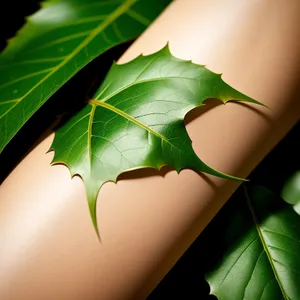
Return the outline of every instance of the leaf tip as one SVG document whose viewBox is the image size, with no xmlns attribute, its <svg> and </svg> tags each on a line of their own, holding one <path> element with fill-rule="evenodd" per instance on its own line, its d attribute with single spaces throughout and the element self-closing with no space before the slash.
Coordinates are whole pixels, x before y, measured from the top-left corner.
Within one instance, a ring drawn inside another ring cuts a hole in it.
<svg viewBox="0 0 300 300">
<path fill-rule="evenodd" d="M 54 152 L 55 152 L 53 144 L 51 144 L 51 145 L 46 152 L 46 154 L 47 154 L 53 151 Z"/>
<path fill-rule="evenodd" d="M 175 168 L 175 169 L 178 175 L 180 173 L 183 168 L 182 167 L 179 167 Z"/>
<path fill-rule="evenodd" d="M 170 43 L 168 40 L 166 44 L 161 50 L 161 52 L 162 52 L 168 55 L 171 55 L 170 47 Z"/>
<path fill-rule="evenodd" d="M 85 184 L 86 192 L 88 203 L 90 214 L 95 231 L 99 240 L 100 242 L 101 240 L 98 224 L 97 219 L 96 206 L 98 193 L 101 186 L 97 186 L 96 182 L 91 178 L 86 179 L 83 179 Z"/>
<path fill-rule="evenodd" d="M 204 172 L 211 175 L 219 177 L 225 179 L 237 181 L 247 181 L 247 179 L 245 179 L 230 175 L 227 174 L 216 170 L 212 168 L 207 165 L 202 161 L 200 161 L 200 165 L 202 169 L 203 167 L 203 172 Z"/>
<path fill-rule="evenodd" d="M 246 95 L 245 96 L 243 93 L 241 98 L 233 99 L 226 99 L 224 102 L 225 105 L 228 102 L 232 101 L 236 101 L 248 103 L 252 103 L 257 105 L 262 106 L 266 108 L 271 109 L 268 106 L 263 103 L 256 100 Z"/>
<path fill-rule="evenodd" d="M 99 230 L 97 221 L 96 214 L 94 215 L 96 216 L 92 216 L 92 220 L 93 224 L 98 240 L 101 241 L 101 238 Z"/>
</svg>

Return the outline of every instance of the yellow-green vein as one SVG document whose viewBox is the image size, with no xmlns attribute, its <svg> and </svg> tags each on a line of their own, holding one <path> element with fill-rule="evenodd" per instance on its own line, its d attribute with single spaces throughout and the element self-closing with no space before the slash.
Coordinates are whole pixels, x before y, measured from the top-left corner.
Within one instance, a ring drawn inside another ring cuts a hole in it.
<svg viewBox="0 0 300 300">
<path fill-rule="evenodd" d="M 88 126 L 88 145 L 89 157 L 90 171 L 91 169 L 91 165 L 92 151 L 91 144 L 92 130 L 93 120 L 96 107 L 96 105 L 92 103 L 91 102 L 92 108 L 90 114 L 90 116 Z"/>
<path fill-rule="evenodd" d="M 131 6 L 135 3 L 135 0 L 127 0 L 109 15 L 107 17 L 99 26 L 92 31 L 88 37 L 69 54 L 66 59 L 59 64 L 49 73 L 29 90 L 26 94 L 21 97 L 19 102 L 16 103 L 19 103 L 31 93 L 39 86 L 56 72 L 61 68 L 69 61 L 78 53 L 89 43 L 103 30 L 108 26 Z M 4 116 L 3 114 L 1 118 Z"/>
<path fill-rule="evenodd" d="M 173 146 L 164 136 L 157 132 L 153 130 L 149 127 L 141 122 L 137 120 L 133 117 L 129 115 L 123 111 L 111 105 L 106 102 L 102 102 L 97 100 L 90 100 L 89 103 L 93 105 L 95 107 L 96 105 L 99 106 L 103 107 L 123 117 L 137 125 L 145 129 L 145 130 L 158 137 L 172 146 Z"/>
<path fill-rule="evenodd" d="M 271 255 L 266 242 L 265 241 L 264 237 L 260 228 L 259 223 L 257 218 L 253 207 L 251 203 L 251 200 L 246 187 L 244 185 L 244 191 L 247 201 L 248 206 L 252 216 L 253 221 L 255 225 L 259 237 L 269 261 L 275 277 L 278 284 L 282 293 L 284 300 L 290 300 L 284 289 L 280 280 Z"/>
<path fill-rule="evenodd" d="M 131 9 L 128 9 L 126 12 L 126 14 L 130 16 L 132 18 L 144 25 L 147 26 L 151 23 L 151 21 L 143 16 L 139 14 L 135 11 Z"/>
</svg>

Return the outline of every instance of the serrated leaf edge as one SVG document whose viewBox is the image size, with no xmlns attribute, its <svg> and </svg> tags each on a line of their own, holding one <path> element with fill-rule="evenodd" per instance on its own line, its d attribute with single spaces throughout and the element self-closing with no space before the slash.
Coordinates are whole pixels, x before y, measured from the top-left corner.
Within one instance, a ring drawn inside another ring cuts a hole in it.
<svg viewBox="0 0 300 300">
<path fill-rule="evenodd" d="M 110 182 L 116 183 L 120 175 L 131 171 L 145 168 L 149 168 L 158 170 L 167 165 L 163 165 L 158 167 L 148 166 L 143 166 L 135 167 L 119 173 L 115 180 L 111 179 L 107 180 L 100 185 L 97 189 L 97 193 L 91 193 L 88 188 L 86 188 L 87 196 L 91 215 L 94 226 L 98 237 L 100 238 L 97 221 L 96 212 L 96 205 L 97 201 L 95 201 L 94 206 L 91 206 L 92 201 L 91 198 L 97 197 L 98 194 L 101 188 L 105 183 Z M 189 62 L 205 68 L 207 69 L 205 65 L 200 65 L 189 60 L 181 59 L 177 57 L 172 54 L 169 45 L 169 41 L 165 46 L 159 50 L 157 52 L 145 55 L 142 53 L 132 60 L 125 63 L 118 63 L 114 60 L 112 67 L 115 65 L 124 65 L 129 64 L 141 57 L 147 57 L 155 55 L 159 52 L 163 52 L 175 58 L 180 62 Z M 225 173 L 216 170 L 210 167 L 203 162 L 202 162 L 210 171 L 205 173 L 225 179 L 240 181 L 245 182 L 250 181 L 247 179 L 241 178 L 229 175 Z M 225 104 L 230 101 L 237 102 L 245 102 L 266 106 L 262 103 L 248 96 L 239 92 L 245 98 L 223 100 L 221 99 L 217 99 Z M 52 165 L 61 164 L 65 165 L 68 169 L 72 178 L 77 175 L 83 180 L 82 176 L 78 173 L 72 173 L 69 167 L 65 162 L 61 161 L 56 161 L 54 156 L 50 164 Z M 93 106 L 96 105 L 103 106 L 103 103 L 110 105 L 104 102 L 106 101 L 100 101 L 95 99 L 91 99 L 87 102 Z M 54 150 L 53 145 L 54 139 L 47 153 Z M 188 169 L 190 168 L 183 168 L 179 169 L 173 169 L 179 174 L 181 170 Z M 222 77 L 222 73 L 216 73 L 210 70 L 209 71 L 218 76 Z M 88 134 L 91 134 L 90 129 Z M 86 181 L 84 185 L 87 185 Z M 89 154 L 90 156 L 90 149 Z M 125 87 L 128 88 L 128 86 Z"/>
</svg>

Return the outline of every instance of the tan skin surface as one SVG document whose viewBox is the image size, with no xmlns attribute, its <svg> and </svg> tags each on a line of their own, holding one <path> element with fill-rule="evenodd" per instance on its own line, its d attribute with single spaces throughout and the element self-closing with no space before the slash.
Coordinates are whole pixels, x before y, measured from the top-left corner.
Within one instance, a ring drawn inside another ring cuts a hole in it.
<svg viewBox="0 0 300 300">
<path fill-rule="evenodd" d="M 52 134 L 39 144 L 15 169 L 3 183 L 0 190 L 0 300 L 50 299 L 79 300 L 99 299 L 103 300 L 126 299 L 144 299 L 208 223 L 237 187 L 239 183 L 197 174 L 190 170 L 184 170 L 179 175 L 173 171 L 164 173 L 141 171 L 125 176 L 117 184 L 106 183 L 99 193 L 97 210 L 102 242 L 98 241 L 90 219 L 83 184 L 79 177 L 71 178 L 65 166 L 49 166 L 53 153 L 45 154 L 53 138 Z M 250 96 L 268 105 L 270 109 L 254 106 L 231 103 L 215 106 L 204 113 L 194 112 L 194 120 L 188 123 L 187 127 L 197 154 L 207 163 L 213 167 L 233 175 L 246 177 L 251 171 L 299 118 L 300 110 L 297 87 L 300 77 L 300 31 L 299 20 L 300 2 L 296 0 L 283 1 L 279 0 L 260 1 L 176 0 L 130 48 L 121 59 L 122 63 L 130 60 L 141 53 L 147 54 L 157 51 L 169 41 L 171 51 L 175 56 L 202 64 L 214 71 L 223 73 L 223 79 L 231 85 Z"/>
</svg>

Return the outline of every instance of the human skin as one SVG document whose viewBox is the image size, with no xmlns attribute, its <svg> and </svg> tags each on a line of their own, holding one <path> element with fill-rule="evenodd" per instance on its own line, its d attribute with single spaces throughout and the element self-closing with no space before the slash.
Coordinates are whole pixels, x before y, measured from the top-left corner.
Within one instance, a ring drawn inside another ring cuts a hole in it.
<svg viewBox="0 0 300 300">
<path fill-rule="evenodd" d="M 83 184 L 79 177 L 70 178 L 68 169 L 64 165 L 49 166 L 54 153 L 46 153 L 53 139 L 52 133 L 26 156 L 2 184 L 0 190 L 0 300 L 52 299 L 79 300 L 99 299 L 103 300 L 126 299 L 144 299 L 210 221 L 240 183 L 200 174 L 190 170 L 182 170 L 179 175 L 174 171 L 157 172 L 147 170 L 130 173 L 121 177 L 117 184 L 108 183 L 103 186 L 98 196 L 97 212 L 101 243 L 96 236 L 90 217 Z M 168 42 L 172 54 L 183 59 L 192 59 L 194 63 L 204 64 L 213 71 L 223 74 L 223 79 L 233 87 L 268 106 L 244 105 L 231 102 L 225 105 L 213 105 L 202 114 L 200 108 L 187 117 L 187 128 L 196 152 L 203 161 L 216 169 L 235 176 L 246 177 L 251 171 L 299 119 L 300 112 L 298 84 L 300 76 L 300 28 L 298 23 L 300 7 L 299 0 L 289 0 L 289 4 L 281 0 L 250 1 L 186 0 L 176 0 L 165 11 L 127 51 L 120 59 L 119 63 L 130 61 L 141 53 L 150 54 L 162 48 Z"/>
</svg>

